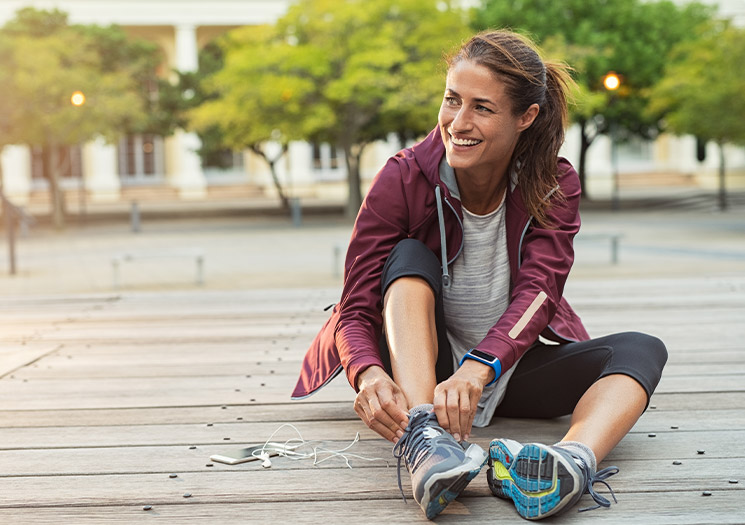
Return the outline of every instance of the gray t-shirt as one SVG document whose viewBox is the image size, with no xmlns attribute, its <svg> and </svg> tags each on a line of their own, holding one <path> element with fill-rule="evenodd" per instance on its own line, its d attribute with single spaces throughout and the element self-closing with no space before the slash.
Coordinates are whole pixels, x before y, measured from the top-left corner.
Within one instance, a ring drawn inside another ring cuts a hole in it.
<svg viewBox="0 0 745 525">
<path fill-rule="evenodd" d="M 507 250 L 505 220 L 505 204 L 504 199 L 495 211 L 483 216 L 474 214 L 463 208 L 464 219 L 463 224 L 464 232 L 463 249 L 451 267 L 452 283 L 443 292 L 443 302 L 447 333 L 456 367 L 465 354 L 483 340 L 489 330 L 498 320 L 509 304 L 510 272 Z M 497 382 L 484 390 L 474 419 L 474 426 L 481 427 L 488 425 L 499 403 L 502 399 L 510 376 L 514 370 L 514 366 L 509 370 L 505 371 Z M 440 170 L 452 169 L 448 165 Z"/>
</svg>

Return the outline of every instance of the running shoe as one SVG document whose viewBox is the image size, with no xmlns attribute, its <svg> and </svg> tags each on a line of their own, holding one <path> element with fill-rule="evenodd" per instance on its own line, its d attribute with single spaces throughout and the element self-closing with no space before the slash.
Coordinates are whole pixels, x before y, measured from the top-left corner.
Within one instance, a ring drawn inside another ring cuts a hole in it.
<svg viewBox="0 0 745 525">
<path fill-rule="evenodd" d="M 486 462 L 488 456 L 480 446 L 466 442 L 458 443 L 453 436 L 441 427 L 434 412 L 420 411 L 411 416 L 406 430 L 394 447 L 394 455 L 398 460 L 398 482 L 404 501 L 406 500 L 401 483 L 401 460 L 403 459 L 411 477 L 414 498 L 424 511 L 428 519 L 433 519 L 464 490 L 467 485 L 480 471 Z"/>
<path fill-rule="evenodd" d="M 507 439 L 495 439 L 490 443 L 489 452 L 487 479 L 490 489 L 495 496 L 513 501 L 519 515 L 530 520 L 535 520 L 558 514 L 573 507 L 586 492 L 591 495 L 597 505 L 579 510 L 581 511 L 610 506 L 611 502 L 593 489 L 594 483 L 602 483 L 609 489 L 614 501 L 618 501 L 605 479 L 618 472 L 618 467 L 608 467 L 594 473 L 581 458 L 560 447 L 549 446 L 533 443 L 523 446 L 518 442 Z"/>
</svg>

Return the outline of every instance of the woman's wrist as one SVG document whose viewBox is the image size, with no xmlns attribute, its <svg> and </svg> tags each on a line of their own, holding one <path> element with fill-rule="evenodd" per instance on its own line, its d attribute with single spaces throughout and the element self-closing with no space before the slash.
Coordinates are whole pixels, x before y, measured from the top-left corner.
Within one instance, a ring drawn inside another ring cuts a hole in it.
<svg viewBox="0 0 745 525">
<path fill-rule="evenodd" d="M 459 369 L 462 373 L 479 380 L 482 386 L 485 386 L 492 382 L 495 376 L 495 372 L 490 366 L 475 360 L 468 359 L 463 362 Z"/>
<path fill-rule="evenodd" d="M 386 376 L 388 375 L 385 370 L 381 367 L 377 365 L 371 365 L 365 369 L 357 375 L 357 385 L 358 391 L 362 385 L 365 381 L 369 381 L 382 374 Z"/>
</svg>

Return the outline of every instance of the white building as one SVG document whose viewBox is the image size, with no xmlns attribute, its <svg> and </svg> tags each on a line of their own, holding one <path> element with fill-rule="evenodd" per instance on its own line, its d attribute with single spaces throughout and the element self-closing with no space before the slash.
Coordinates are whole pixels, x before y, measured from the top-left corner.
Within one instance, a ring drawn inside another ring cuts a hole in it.
<svg viewBox="0 0 745 525">
<path fill-rule="evenodd" d="M 69 191 L 83 194 L 88 202 L 128 202 L 135 198 L 201 200 L 226 196 L 241 197 L 259 189 L 270 194 L 273 190 L 266 166 L 251 154 L 234 155 L 232 170 L 215 170 L 203 167 L 195 150 L 200 146 L 196 134 L 180 131 L 171 137 L 127 136 L 117 144 L 95 141 L 70 150 L 70 170 L 64 183 Z M 156 42 L 162 49 L 170 67 L 182 71 L 196 70 L 198 50 L 219 34 L 238 26 L 273 22 L 286 11 L 289 0 L 1 0 L 0 5 L 0 26 L 13 17 L 21 7 L 56 8 L 68 13 L 70 23 L 120 25 L 130 34 Z M 623 146 L 619 152 L 619 168 L 625 174 L 673 173 L 699 178 L 698 185 L 714 186 L 714 178 L 709 176 L 717 167 L 717 153 L 710 151 L 704 164 L 697 163 L 693 138 L 665 137 L 653 143 L 641 143 Z M 344 162 L 329 144 L 294 143 L 280 167 L 281 176 L 294 194 L 341 198 L 346 192 Z M 1 158 L 5 193 L 18 205 L 44 204 L 47 198 L 46 183 L 40 176 L 34 151 L 26 145 L 5 146 Z M 600 136 L 589 151 L 587 170 L 589 191 L 593 197 L 608 196 L 611 190 L 610 140 Z M 395 141 L 369 146 L 362 160 L 362 175 L 369 180 L 398 147 Z M 745 0 L 723 0 L 719 2 L 721 13 L 745 25 Z M 579 143 L 577 130 L 570 130 L 563 152 L 571 161 L 578 157 Z M 730 148 L 729 167 L 745 167 L 745 154 L 742 149 Z M 73 210 L 78 199 L 67 199 Z"/>
</svg>

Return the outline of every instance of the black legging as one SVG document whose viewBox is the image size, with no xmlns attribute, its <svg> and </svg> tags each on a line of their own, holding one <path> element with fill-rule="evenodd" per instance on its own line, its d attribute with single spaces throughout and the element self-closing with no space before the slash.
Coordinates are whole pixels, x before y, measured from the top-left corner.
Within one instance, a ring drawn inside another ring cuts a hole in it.
<svg viewBox="0 0 745 525">
<path fill-rule="evenodd" d="M 624 374 L 636 380 L 646 390 L 648 402 L 658 383 L 667 358 L 666 348 L 658 338 L 637 332 L 624 332 L 586 341 L 561 344 L 544 344 L 537 341 L 523 356 L 509 381 L 505 395 L 494 415 L 506 417 L 551 418 L 570 414 L 583 394 L 600 378 L 614 374 Z M 424 278 L 435 292 L 435 313 L 438 341 L 438 357 L 436 365 L 436 375 L 438 383 L 453 375 L 453 359 L 449 342 L 446 335 L 442 295 L 440 262 L 431 250 L 421 242 L 413 239 L 405 239 L 394 247 L 385 265 L 382 275 L 382 290 L 383 296 L 391 283 L 400 277 L 413 276 Z M 380 342 L 381 355 L 386 368 L 391 374 L 390 355 L 384 336 Z"/>
</svg>

